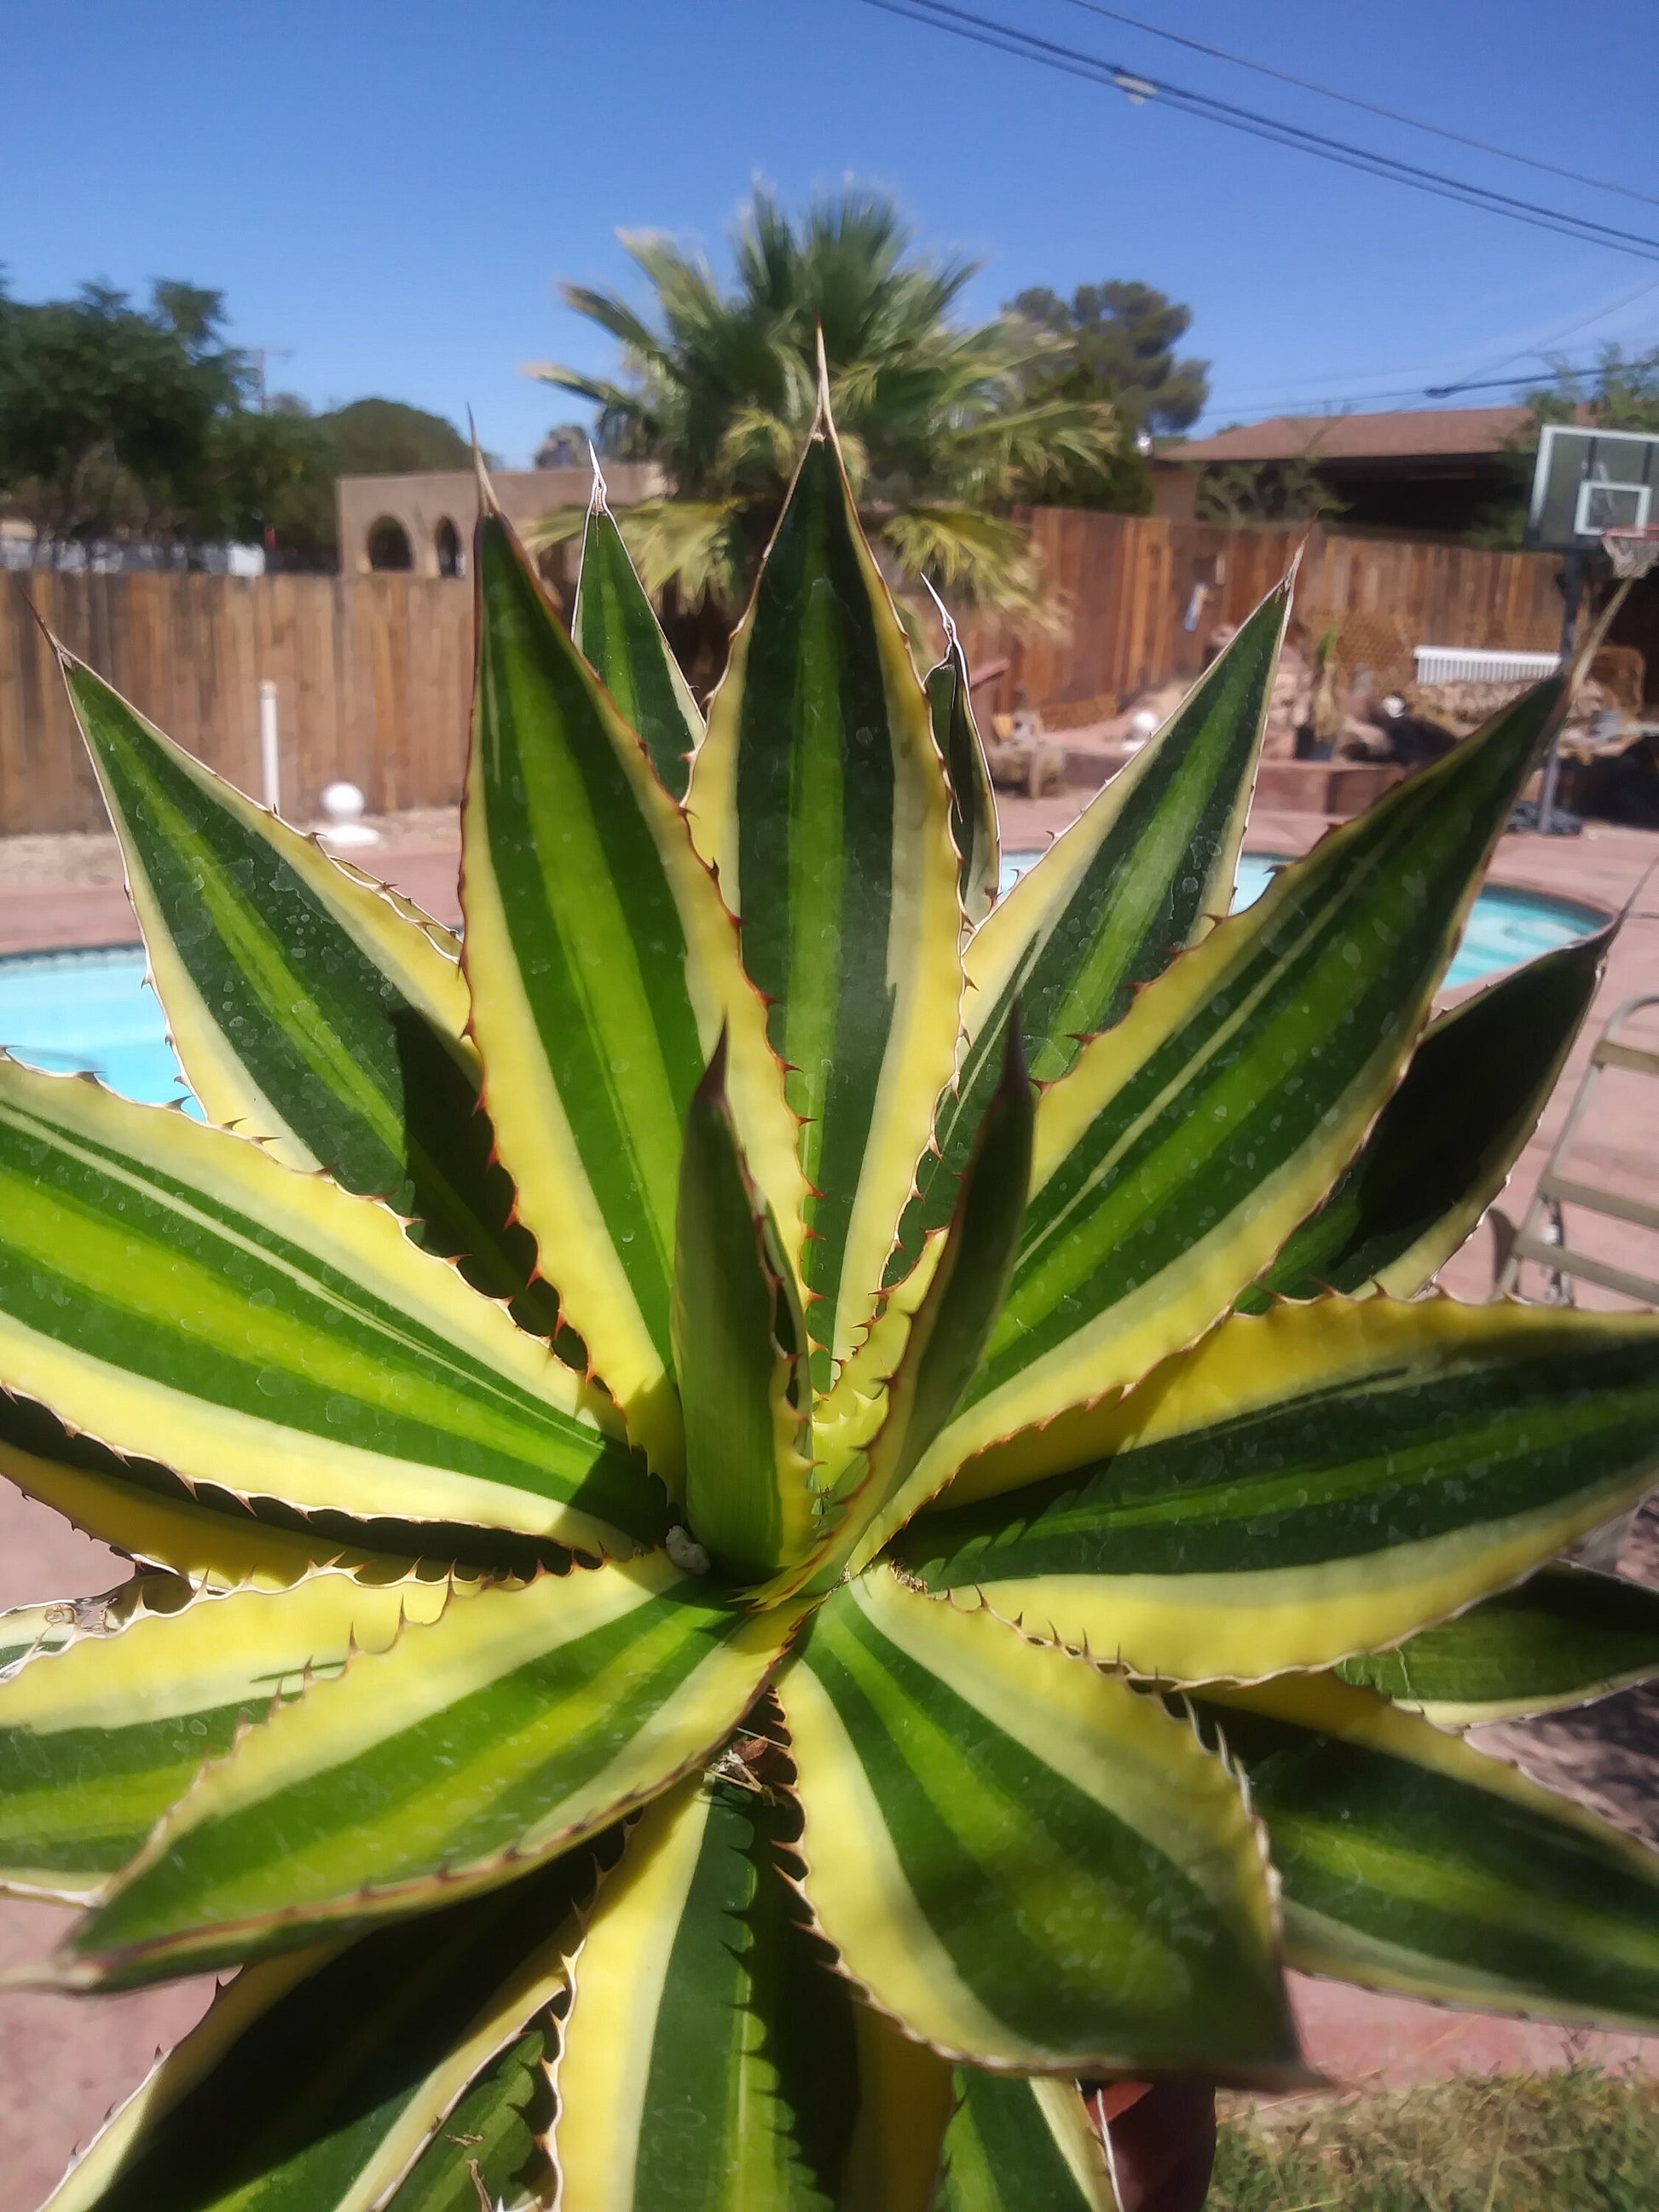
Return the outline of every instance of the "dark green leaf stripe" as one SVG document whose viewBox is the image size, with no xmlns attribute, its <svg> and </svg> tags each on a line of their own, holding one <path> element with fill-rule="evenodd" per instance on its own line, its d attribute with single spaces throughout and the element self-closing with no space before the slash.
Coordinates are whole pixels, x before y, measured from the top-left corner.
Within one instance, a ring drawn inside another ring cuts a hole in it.
<svg viewBox="0 0 1659 2212">
<path fill-rule="evenodd" d="M 1039 1109 L 1035 1184 L 1010 1297 L 969 1400 L 975 1443 L 1143 1373 L 1154 1358 L 1191 1340 L 1258 1272 L 1362 1141 L 1425 1015 L 1495 836 L 1559 704 L 1560 685 L 1540 685 L 1477 734 L 1282 872 L 1255 906 L 1219 927 L 1144 994 L 1118 1029 L 1095 1041 Z"/>
<path fill-rule="evenodd" d="M 945 778 L 904 639 L 862 534 L 827 422 L 811 439 L 711 714 L 688 801 L 701 847 L 717 866 L 726 898 L 741 915 L 744 963 L 769 1004 L 772 1042 L 790 1070 L 790 1101 L 803 1118 L 802 1163 L 813 1191 L 803 1274 L 818 1299 L 807 1318 L 822 1341 L 845 1358 L 866 1322 L 938 1095 L 951 1076 L 961 995 L 960 913 Z"/>
<path fill-rule="evenodd" d="M 783 1815 L 764 1788 L 696 1779 L 653 1805 L 632 1835 L 623 1868 L 605 1885 L 574 1970 L 574 1992 L 556 2077 L 561 2112 L 554 2148 L 568 2202 L 590 2212 L 827 2212 L 854 2201 L 843 2190 L 860 2106 L 860 2061 L 850 1993 L 803 1926 L 803 1909 L 781 1878 L 774 1851 Z"/>
<path fill-rule="evenodd" d="M 816 1535 L 810 1430 L 811 1383 L 806 1330 L 775 1224 L 745 1170 L 725 1093 L 725 1048 L 723 1041 L 690 1108 L 680 1182 L 672 1318 L 675 1358 L 686 1432 L 686 1512 L 691 1531 L 729 1580 L 755 1583 L 806 1552 Z"/>
<path fill-rule="evenodd" d="M 896 1556 L 933 1589 L 979 1589 L 999 1612 L 1147 1673 L 1191 1680 L 1323 1664 L 1405 1634 L 1547 1559 L 1644 1488 L 1659 1456 L 1659 1328 L 1652 1321 L 1371 1300 L 1284 1307 L 1262 1320 L 1234 1319 L 1129 1396 L 1043 1439 L 1048 1465 L 1032 1455 L 1023 1485 L 921 1516 L 895 1543 Z"/>
<path fill-rule="evenodd" d="M 459 1591 L 443 1616 L 283 1706 L 201 1779 L 106 1902 L 79 1925 L 65 1954 L 65 1978 L 117 1984 L 291 1947 L 330 1925 L 350 1929 L 509 1877 L 514 1869 L 568 1848 L 706 1756 L 755 1695 L 793 1624 L 787 1611 L 762 1617 L 707 1601 L 659 1555 L 632 1565 L 544 1577 L 526 1588 Z"/>
<path fill-rule="evenodd" d="M 1268 2075 L 1294 2055 L 1273 1954 L 1273 1922 L 1258 1841 L 1230 1778 L 1177 1728 L 1147 1727 L 1148 1706 L 1121 1683 L 1052 1648 L 1030 1644 L 983 1610 L 967 1613 L 906 1590 L 884 1570 L 845 1587 L 823 1604 L 780 1683 L 805 1813 L 805 1891 L 826 1936 L 878 2003 L 946 2054 L 994 2065 L 1054 2071 L 1186 2064 L 1236 2076 Z"/>
<path fill-rule="evenodd" d="M 1659 1674 L 1659 1594 L 1648 1586 L 1571 1565 L 1550 1566 L 1516 1589 L 1501 1593 L 1449 1621 L 1420 1632 L 1391 1650 L 1346 1660 L 1337 1670 L 1346 1680 L 1376 1690 L 1442 1726 L 1465 1726 L 1581 1705 Z"/>
<path fill-rule="evenodd" d="M 1267 1685 L 1198 1707 L 1203 1726 L 1219 1734 L 1247 1771 L 1284 1885 L 1288 1959 L 1302 1969 L 1449 2002 L 1651 2031 L 1659 2024 L 1659 1856 L 1421 1720 L 1328 1677 Z"/>
<path fill-rule="evenodd" d="M 623 718 L 641 736 L 659 776 L 676 800 L 684 799 L 693 753 L 702 735 L 702 719 L 605 500 L 602 483 L 598 483 L 585 528 L 573 629 L 576 645 L 607 688 Z"/>
<path fill-rule="evenodd" d="M 112 2119 L 50 2201 L 50 2212 L 368 2212 L 415 2165 L 394 2201 L 401 2212 L 478 2212 L 466 2162 L 504 2183 L 535 2158 L 526 2121 L 542 2087 L 535 2077 L 548 2029 L 520 2030 L 565 1986 L 565 1960 L 580 1935 L 574 1913 L 593 1888 L 593 1856 L 580 1850 L 508 1888 L 376 1931 L 343 1948 L 319 1948 L 251 1969 L 221 1994 L 211 2011 Z"/>
<path fill-rule="evenodd" d="M 339 1672 L 350 1649 L 386 1649 L 404 1622 L 434 1620 L 445 1604 L 445 1584 L 407 1579 L 367 1588 L 348 1574 L 332 1571 L 279 1593 L 244 1591 L 161 1613 L 140 1610 L 114 1633 L 77 1636 L 67 1650 L 44 1649 L 0 1687 L 0 1886 L 14 1891 L 84 1899 L 137 1854 L 161 1814 L 182 1796 L 204 1763 L 229 1749 L 240 1722 L 263 1720 L 277 1697 L 297 1695 L 307 1680 Z"/>
<path fill-rule="evenodd" d="M 1270 1294 L 1306 1298 L 1326 1288 L 1353 1292 L 1372 1279 L 1402 1297 L 1419 1291 L 1462 1241 L 1498 1193 L 1549 1097 L 1597 987 L 1612 933 L 1606 930 L 1528 963 L 1431 1024 L 1360 1154 L 1341 1176 L 1322 1208 L 1293 1234 L 1260 1285 L 1238 1301 L 1243 1310 L 1264 1311 Z"/>
<path fill-rule="evenodd" d="M 945 2136 L 942 2176 L 933 2212 L 1115 2212 L 1116 2204 L 1104 2154 L 1077 2087 L 1064 2080 L 1012 2078 L 959 2067 L 953 2076 L 958 2102 Z"/>
<path fill-rule="evenodd" d="M 967 951 L 966 1044 L 957 1086 L 939 1101 L 936 1153 L 924 1155 L 890 1274 L 902 1273 L 927 1231 L 948 1219 L 957 1181 L 1000 1066 L 1006 1027 L 1017 1003 L 1035 1079 L 1050 1083 L 1073 1065 L 1085 1039 L 1119 1021 L 1139 987 L 1161 973 L 1179 948 L 1195 940 L 1229 905 L 1267 706 L 1289 605 L 1288 581 L 1263 601 L 1162 730 L 1023 878 L 973 939 Z"/>
<path fill-rule="evenodd" d="M 143 720 L 89 670 L 66 659 L 66 681 L 119 836 L 155 981 L 186 1076 L 210 1118 L 276 1142 L 277 1156 L 302 1169 L 321 1164 L 349 1189 L 386 1199 L 428 1249 L 464 1258 L 469 1279 L 494 1297 L 523 1294 L 535 1262 L 532 1240 L 510 1224 L 512 1184 L 493 1159 L 493 1133 L 479 1109 L 477 1060 L 462 1038 L 467 1000 L 453 957 L 400 902 L 337 867 L 312 842 L 254 805 Z M 556 1312 L 544 1286 L 525 1298 L 525 1324 L 551 1331 Z"/>
<path fill-rule="evenodd" d="M 81 1080 L 55 1079 L 0 1063 L 0 1381 L 128 1453 L 161 1460 L 189 1479 L 355 1515 L 471 1522 L 594 1541 L 605 1528 L 653 1538 L 661 1528 L 662 1503 L 599 1401 L 444 1265 L 410 1249 L 384 1208 L 278 1165 L 253 1144 L 157 1109 L 131 1105 Z"/>
<path fill-rule="evenodd" d="M 964 925 L 976 928 L 989 913 L 998 895 L 1000 860 L 998 814 L 988 762 L 973 711 L 967 662 L 954 628 L 947 619 L 946 655 L 927 675 L 927 688 L 935 741 L 944 759 L 951 791 L 951 829 L 958 857 L 958 884 Z"/>
</svg>

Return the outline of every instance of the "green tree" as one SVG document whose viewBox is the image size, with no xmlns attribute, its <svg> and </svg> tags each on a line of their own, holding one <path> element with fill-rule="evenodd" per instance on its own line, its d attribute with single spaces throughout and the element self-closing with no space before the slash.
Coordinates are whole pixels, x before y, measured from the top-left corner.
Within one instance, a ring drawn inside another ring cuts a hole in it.
<svg viewBox="0 0 1659 2212">
<path fill-rule="evenodd" d="M 465 437 L 446 418 L 399 401 L 367 397 L 313 418 L 331 447 L 337 475 L 370 475 L 416 473 L 470 467 L 472 452 Z"/>
<path fill-rule="evenodd" d="M 1659 347 L 1629 356 L 1616 343 L 1603 347 L 1595 368 L 1587 375 L 1557 364 L 1549 383 L 1531 390 L 1526 397 L 1537 425 L 1577 419 L 1582 410 L 1585 420 L 1604 428 L 1659 434 Z M 1535 451 L 1537 437 L 1530 441 Z"/>
<path fill-rule="evenodd" d="M 278 394 L 266 413 L 234 415 L 223 424 L 217 449 L 222 536 L 271 540 L 279 560 L 304 566 L 331 565 L 337 556 L 336 483 L 338 477 L 413 473 L 471 466 L 471 447 L 453 424 L 440 416 L 398 401 L 369 397 L 316 416 L 295 395 Z"/>
<path fill-rule="evenodd" d="M 1176 358 L 1176 348 L 1191 325 L 1191 310 L 1140 282 L 1115 281 L 1078 287 L 1068 302 L 1048 288 L 1031 288 L 1019 293 L 1006 311 L 1056 336 L 1065 346 L 1060 377 L 1086 378 L 1091 395 L 1110 400 L 1131 430 L 1169 434 L 1184 431 L 1200 416 L 1208 396 L 1208 362 L 1192 357 Z"/>
<path fill-rule="evenodd" d="M 245 356 L 223 341 L 222 294 L 163 280 L 154 284 L 149 309 L 135 308 L 127 295 L 100 284 L 86 285 L 74 300 L 31 305 L 0 299 L 0 488 L 49 545 L 139 534 L 165 542 L 179 537 L 201 500 L 216 426 L 243 403 L 249 377 Z"/>
<path fill-rule="evenodd" d="M 341 474 L 378 474 L 466 466 L 471 448 L 451 422 L 401 402 L 371 397 L 318 416 L 294 395 L 276 395 L 265 412 L 249 406 L 254 384 L 246 356 L 225 341 L 223 295 L 175 280 L 155 283 L 148 309 L 105 285 L 87 285 L 74 299 L 25 305 L 0 293 L 0 490 L 11 511 L 33 525 L 49 556 L 64 544 L 140 541 L 191 551 L 228 540 L 261 542 L 285 565 L 327 566 L 336 556 L 335 480 Z"/>
<path fill-rule="evenodd" d="M 335 491 L 337 461 L 325 423 L 289 395 L 279 395 L 265 412 L 237 410 L 216 427 L 203 497 L 192 518 L 198 541 L 260 542 L 280 565 L 311 568 L 332 567 L 337 550 Z"/>
<path fill-rule="evenodd" d="M 1118 428 L 1111 451 L 1100 463 L 1085 465 L 1064 458 L 1026 476 L 1021 494 L 1033 504 L 1076 506 L 1125 513 L 1147 513 L 1152 503 L 1151 475 L 1146 454 L 1152 432 L 1184 430 L 1201 412 L 1207 393 L 1207 362 L 1176 357 L 1175 347 L 1191 323 L 1190 311 L 1144 283 L 1115 282 L 1078 287 L 1068 302 L 1046 286 L 1023 290 L 1004 312 L 1050 335 L 1057 342 L 1057 356 L 1039 365 L 1028 379 L 1028 395 L 1034 399 L 1107 404 L 1115 410 Z"/>
<path fill-rule="evenodd" d="M 647 583 L 692 600 L 742 601 L 816 415 L 817 331 L 821 331 L 836 418 L 866 525 L 906 574 L 920 574 L 959 597 L 1032 614 L 1044 611 L 1025 538 L 1006 512 L 1031 477 L 1058 464 L 1100 467 L 1114 450 L 1115 416 L 1103 399 L 1033 397 L 1028 385 L 1036 368 L 1060 360 L 1060 342 L 1026 321 L 963 326 L 953 315 L 975 264 L 923 257 L 893 203 L 877 194 L 850 191 L 815 204 L 798 224 L 757 191 L 735 240 L 736 285 L 724 290 L 708 264 L 656 233 L 623 237 L 655 294 L 653 321 L 610 290 L 565 285 L 568 303 L 618 342 L 623 359 L 613 380 L 550 363 L 536 374 L 597 404 L 601 451 L 660 463 L 671 495 L 631 508 L 621 520 Z M 568 512 L 543 525 L 543 543 L 574 534 L 581 518 Z"/>
<path fill-rule="evenodd" d="M 1231 526 L 1297 524 L 1343 513 L 1345 505 L 1325 483 L 1311 455 L 1304 454 L 1285 462 L 1214 464 L 1202 471 L 1196 493 L 1197 519 Z"/>
</svg>

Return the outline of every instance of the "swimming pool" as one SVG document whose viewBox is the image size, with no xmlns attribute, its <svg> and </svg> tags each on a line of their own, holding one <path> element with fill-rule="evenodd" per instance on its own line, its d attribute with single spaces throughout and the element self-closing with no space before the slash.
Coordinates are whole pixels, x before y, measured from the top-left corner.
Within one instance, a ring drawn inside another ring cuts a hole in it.
<svg viewBox="0 0 1659 2212">
<path fill-rule="evenodd" d="M 21 1060 L 57 1073 L 90 1070 L 125 1097 L 149 1103 L 183 1101 L 195 1111 L 167 1037 L 158 1001 L 143 982 L 146 959 L 140 949 L 125 948 L 0 957 L 0 1042 Z M 1449 986 L 1465 984 L 1587 933 L 1600 919 L 1584 908 L 1525 893 L 1489 887 L 1478 898 L 1464 940 L 1447 979 Z M 1278 860 L 1248 855 L 1240 863 L 1235 908 L 1248 906 L 1263 893 Z M 1032 851 L 1004 855 L 1002 887 L 1005 890 L 1040 856 Z"/>
<path fill-rule="evenodd" d="M 195 1111 L 169 1043 L 158 1001 L 144 983 L 146 960 L 141 949 L 125 948 L 12 957 L 0 959 L 0 1042 L 18 1059 L 53 1073 L 93 1072 L 124 1096 L 151 1103 L 185 1100 Z"/>
<path fill-rule="evenodd" d="M 1459 950 L 1445 979 L 1444 988 L 1463 986 L 1585 934 L 1601 925 L 1602 916 L 1566 902 L 1501 887 L 1489 886 L 1479 894 Z M 1275 870 L 1285 865 L 1282 857 L 1246 855 L 1239 861 L 1233 911 L 1250 906 L 1267 889 Z M 1005 892 L 1041 855 L 1032 851 L 1004 854 L 1001 888 Z"/>
</svg>

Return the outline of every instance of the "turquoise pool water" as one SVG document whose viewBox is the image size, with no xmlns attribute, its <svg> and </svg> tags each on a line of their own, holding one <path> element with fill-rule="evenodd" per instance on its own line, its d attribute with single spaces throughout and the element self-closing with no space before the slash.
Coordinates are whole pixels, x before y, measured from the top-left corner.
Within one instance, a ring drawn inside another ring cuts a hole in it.
<svg viewBox="0 0 1659 2212">
<path fill-rule="evenodd" d="M 1600 925 L 1601 916 L 1570 903 L 1509 889 L 1488 887 L 1478 896 L 1464 938 L 1446 978 L 1445 988 L 1464 986 L 1589 933 Z M 1262 895 L 1282 860 L 1247 854 L 1239 863 L 1233 911 L 1248 907 Z M 1004 891 L 1041 855 L 1032 852 L 1018 852 L 1004 855 L 1001 886 Z"/>
<path fill-rule="evenodd" d="M 185 1100 L 195 1110 L 167 1037 L 159 1003 L 144 981 L 146 957 L 136 948 L 0 957 L 0 1040 L 15 1058 L 53 1073 L 95 1072 L 113 1091 L 149 1103 Z"/>
<path fill-rule="evenodd" d="M 195 1111 L 167 1040 L 159 1004 L 144 982 L 145 957 L 137 948 L 0 957 L 0 1044 L 30 1065 L 62 1073 L 89 1069 L 127 1097 L 155 1103 L 183 1099 Z M 1597 916 L 1572 905 L 1506 890 L 1487 889 L 1480 896 L 1448 982 L 1462 985 L 1573 939 L 1596 925 Z M 1241 862 L 1235 907 L 1248 906 L 1265 890 L 1276 861 L 1249 856 Z M 1029 851 L 1004 856 L 1004 890 L 1040 856 Z"/>
</svg>

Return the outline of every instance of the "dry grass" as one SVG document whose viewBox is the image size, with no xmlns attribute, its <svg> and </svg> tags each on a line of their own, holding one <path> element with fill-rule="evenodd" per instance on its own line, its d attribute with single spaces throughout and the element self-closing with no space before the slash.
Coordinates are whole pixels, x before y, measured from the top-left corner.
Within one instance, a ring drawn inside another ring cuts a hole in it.
<svg viewBox="0 0 1659 2212">
<path fill-rule="evenodd" d="M 1252 2106 L 1240 2099 L 1224 2114 L 1208 2212 L 1659 2212 L 1659 2081 L 1645 2075 L 1611 2075 L 1587 2065 L 1547 2076 L 1465 2077 L 1402 2093 Z"/>
</svg>

